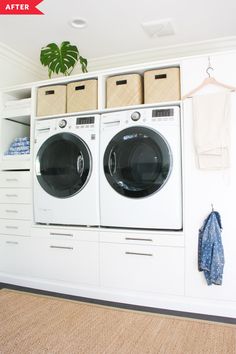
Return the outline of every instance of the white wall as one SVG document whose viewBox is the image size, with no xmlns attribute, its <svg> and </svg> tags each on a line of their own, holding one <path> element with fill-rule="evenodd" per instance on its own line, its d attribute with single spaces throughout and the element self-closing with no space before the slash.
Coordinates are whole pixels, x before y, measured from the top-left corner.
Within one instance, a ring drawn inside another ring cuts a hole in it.
<svg viewBox="0 0 236 354">
<path fill-rule="evenodd" d="M 40 66 L 38 64 L 33 62 L 28 58 L 17 52 L 4 44 L 0 42 L 0 86 L 1 88 L 40 80 L 46 77 Z"/>
<path fill-rule="evenodd" d="M 187 99 L 184 103 L 184 153 L 185 175 L 185 219 L 186 223 L 185 228 L 186 250 L 186 296 L 205 299 L 216 300 L 223 300 L 236 301 L 236 232 L 235 221 L 236 217 L 235 210 L 236 184 L 236 91 L 231 96 L 231 166 L 229 169 L 214 171 L 206 171 L 200 170 L 196 167 L 194 145 L 193 141 L 192 112 L 192 99 Z M 222 286 L 207 286 L 203 274 L 197 271 L 197 261 L 198 231 L 207 215 L 211 212 L 211 203 L 215 204 L 213 208 L 221 213 L 223 229 L 222 237 L 225 253 L 225 267 Z M 207 75 L 205 71 L 208 65 L 208 58 L 206 57 L 188 59 L 183 61 L 182 71 L 183 79 L 182 84 L 183 92 L 186 93 L 198 86 Z M 211 56 L 211 64 L 214 69 L 212 75 L 219 81 L 236 87 L 236 72 L 235 68 L 236 58 L 236 53 L 227 53 Z M 204 89 L 206 93 L 215 91 L 222 90 L 211 85 Z M 231 306 L 236 306 L 231 303 Z"/>
</svg>

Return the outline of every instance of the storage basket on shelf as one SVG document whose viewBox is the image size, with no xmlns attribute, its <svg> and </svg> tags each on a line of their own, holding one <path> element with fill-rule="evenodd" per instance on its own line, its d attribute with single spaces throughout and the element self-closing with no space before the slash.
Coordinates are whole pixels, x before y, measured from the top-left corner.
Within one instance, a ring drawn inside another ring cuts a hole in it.
<svg viewBox="0 0 236 354">
<path fill-rule="evenodd" d="M 176 101 L 180 99 L 180 73 L 179 68 L 175 67 L 159 69 L 144 72 L 144 103 L 155 103 L 169 101 Z"/>
<path fill-rule="evenodd" d="M 42 87 L 38 89 L 37 102 L 37 116 L 43 116 L 61 114 L 66 113 L 66 85 L 53 85 L 55 86 L 50 86 Z"/>
<path fill-rule="evenodd" d="M 97 80 L 95 79 L 90 79 L 92 80 L 87 80 L 75 82 L 73 82 L 67 85 L 67 112 L 73 112 L 82 111 L 93 110 L 97 109 L 98 103 L 97 105 L 98 100 L 97 95 L 98 97 L 97 88 Z"/>
<path fill-rule="evenodd" d="M 108 108 L 124 106 L 138 105 L 143 103 L 143 94 L 142 79 L 141 75 L 137 74 L 129 74 L 125 75 L 114 76 L 107 78 L 106 85 L 106 107 Z"/>
</svg>

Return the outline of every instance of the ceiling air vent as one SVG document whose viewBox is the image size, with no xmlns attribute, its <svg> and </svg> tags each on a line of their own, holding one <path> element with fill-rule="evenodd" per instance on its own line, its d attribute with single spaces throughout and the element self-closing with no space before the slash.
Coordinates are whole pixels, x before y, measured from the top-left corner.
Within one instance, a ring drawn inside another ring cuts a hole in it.
<svg viewBox="0 0 236 354">
<path fill-rule="evenodd" d="M 151 37 L 160 37 L 165 36 L 174 35 L 175 33 L 173 26 L 172 20 L 170 19 L 162 19 L 164 20 L 146 22 L 142 23 L 142 26 L 145 32 Z"/>
</svg>

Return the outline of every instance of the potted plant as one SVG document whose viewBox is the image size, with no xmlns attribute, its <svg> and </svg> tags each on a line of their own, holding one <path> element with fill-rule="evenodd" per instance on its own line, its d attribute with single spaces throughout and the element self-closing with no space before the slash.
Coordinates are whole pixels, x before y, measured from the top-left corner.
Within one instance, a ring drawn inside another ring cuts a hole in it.
<svg viewBox="0 0 236 354">
<path fill-rule="evenodd" d="M 87 59 L 83 58 L 79 53 L 77 46 L 73 45 L 68 41 L 61 42 L 60 48 L 56 43 L 51 43 L 41 49 L 40 58 L 42 65 L 48 67 L 48 74 L 50 79 L 53 72 L 57 74 L 61 73 L 67 76 L 70 75 L 79 60 L 81 67 L 83 73 L 87 72 Z"/>
</svg>

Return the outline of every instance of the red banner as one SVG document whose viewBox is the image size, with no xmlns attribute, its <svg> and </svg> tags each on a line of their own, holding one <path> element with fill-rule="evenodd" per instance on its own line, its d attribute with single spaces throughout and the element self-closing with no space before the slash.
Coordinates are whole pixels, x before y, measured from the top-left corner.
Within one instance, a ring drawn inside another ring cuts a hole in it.
<svg viewBox="0 0 236 354">
<path fill-rule="evenodd" d="M 43 14 L 40 10 L 35 7 L 40 4 L 43 0 L 0 0 L 0 15 L 43 15 Z"/>
</svg>

